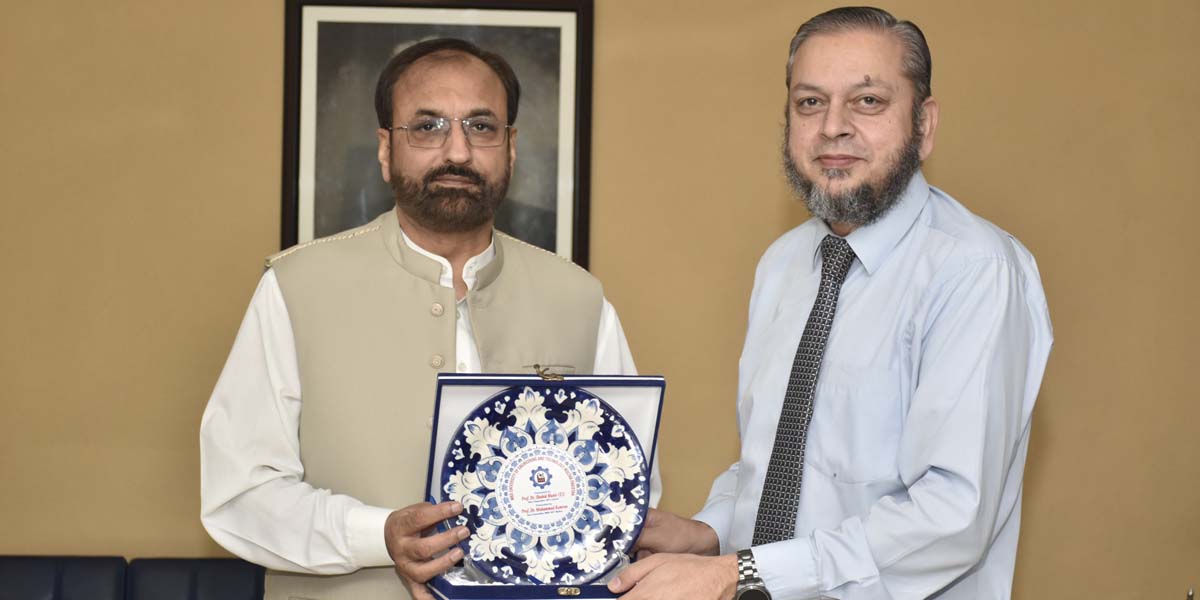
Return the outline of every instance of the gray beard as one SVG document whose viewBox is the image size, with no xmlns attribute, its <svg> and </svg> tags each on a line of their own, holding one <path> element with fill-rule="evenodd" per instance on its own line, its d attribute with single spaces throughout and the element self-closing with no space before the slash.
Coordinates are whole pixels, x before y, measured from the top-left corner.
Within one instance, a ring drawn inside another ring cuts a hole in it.
<svg viewBox="0 0 1200 600">
<path fill-rule="evenodd" d="M 785 128 L 782 152 L 784 173 L 795 194 L 802 198 L 810 214 L 829 223 L 843 223 L 859 226 L 868 225 L 877 221 L 893 207 L 907 188 L 908 183 L 921 164 L 919 153 L 922 135 L 917 123 L 914 118 L 913 132 L 898 152 L 891 157 L 889 169 L 882 181 L 869 181 L 839 194 L 835 194 L 806 177 L 797 167 L 790 154 L 788 143 L 790 131 L 790 123 Z M 823 169 L 822 174 L 831 179 L 845 178 L 850 174 L 844 169 Z"/>
</svg>

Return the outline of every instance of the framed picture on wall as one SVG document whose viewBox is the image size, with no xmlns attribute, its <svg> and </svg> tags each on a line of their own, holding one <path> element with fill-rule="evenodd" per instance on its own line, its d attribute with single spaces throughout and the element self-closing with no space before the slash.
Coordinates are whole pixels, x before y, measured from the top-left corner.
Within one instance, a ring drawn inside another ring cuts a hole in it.
<svg viewBox="0 0 1200 600">
<path fill-rule="evenodd" d="M 587 267 L 591 101 L 592 0 L 547 0 L 351 2 L 340 0 L 286 0 L 284 125 L 281 247 L 287 247 L 364 224 L 395 205 L 391 190 L 381 176 L 377 155 L 376 119 L 373 100 L 378 73 L 392 56 L 416 42 L 443 37 L 463 38 L 502 56 L 514 67 L 522 92 L 515 127 L 519 132 L 517 158 L 506 199 L 495 216 L 498 229 Z"/>
</svg>

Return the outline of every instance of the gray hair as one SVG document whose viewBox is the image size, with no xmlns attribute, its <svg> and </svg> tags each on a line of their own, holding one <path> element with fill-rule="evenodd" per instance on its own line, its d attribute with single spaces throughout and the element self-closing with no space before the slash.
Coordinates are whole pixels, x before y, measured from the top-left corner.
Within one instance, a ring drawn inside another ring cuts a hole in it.
<svg viewBox="0 0 1200 600">
<path fill-rule="evenodd" d="M 839 33 L 856 30 L 870 30 L 893 33 L 904 47 L 903 67 L 905 75 L 915 87 L 915 105 L 919 105 L 931 95 L 932 60 L 929 48 L 924 35 L 918 26 L 908 20 L 900 21 L 885 10 L 872 7 L 842 7 L 819 14 L 801 25 L 791 40 L 787 64 L 786 85 L 791 90 L 791 74 L 795 55 L 800 45 L 811 36 L 820 34 Z"/>
</svg>

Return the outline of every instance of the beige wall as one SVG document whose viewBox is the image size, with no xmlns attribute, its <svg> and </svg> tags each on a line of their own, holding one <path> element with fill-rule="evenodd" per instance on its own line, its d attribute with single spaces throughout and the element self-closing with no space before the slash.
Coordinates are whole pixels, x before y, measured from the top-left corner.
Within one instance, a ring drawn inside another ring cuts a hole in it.
<svg viewBox="0 0 1200 600">
<path fill-rule="evenodd" d="M 10 2 L 0 23 L 0 203 L 0 552 L 207 556 L 222 554 L 198 524 L 196 424 L 267 254 L 278 244 L 283 9 L 279 2 Z M 1200 584 L 1200 390 L 1193 372 L 1200 326 L 1195 307 L 1200 209 L 1194 179 L 1200 159 L 1199 3 L 1193 0 L 944 2 L 904 0 L 884 6 L 921 24 L 931 41 L 943 118 L 928 178 L 1023 240 L 1039 259 L 1058 337 L 1035 418 L 1016 586 L 1020 598 L 1119 597 L 1182 598 L 1189 584 Z M 688 513 L 700 507 L 712 477 L 737 456 L 732 404 L 752 268 L 768 242 L 806 217 L 778 175 L 785 46 L 796 25 L 831 2 L 596 1 L 592 264 L 621 315 L 641 370 L 670 378 L 662 446 L 669 509 Z"/>
</svg>

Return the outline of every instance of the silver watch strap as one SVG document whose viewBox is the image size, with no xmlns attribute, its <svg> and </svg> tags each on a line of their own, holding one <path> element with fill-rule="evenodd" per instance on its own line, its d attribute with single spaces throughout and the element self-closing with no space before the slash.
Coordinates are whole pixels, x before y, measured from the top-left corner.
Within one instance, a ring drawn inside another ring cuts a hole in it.
<svg viewBox="0 0 1200 600">
<path fill-rule="evenodd" d="M 739 583 L 754 581 L 760 581 L 759 574 L 754 557 L 750 549 L 744 549 L 737 551 Z"/>
</svg>

